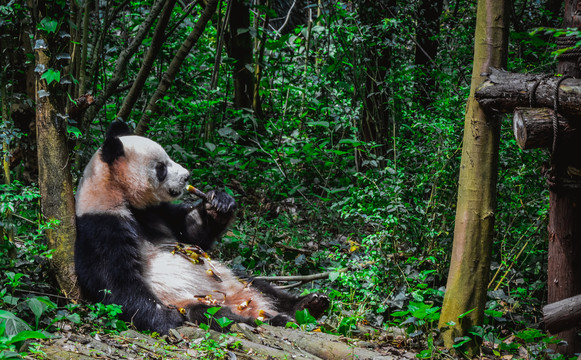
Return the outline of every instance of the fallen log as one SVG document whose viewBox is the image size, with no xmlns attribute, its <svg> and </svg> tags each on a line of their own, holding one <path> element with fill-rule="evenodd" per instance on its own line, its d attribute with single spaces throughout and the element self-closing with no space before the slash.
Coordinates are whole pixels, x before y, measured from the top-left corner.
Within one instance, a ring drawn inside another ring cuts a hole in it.
<svg viewBox="0 0 581 360">
<path fill-rule="evenodd" d="M 517 108 L 514 110 L 513 123 L 513 128 L 515 137 L 518 145 L 521 149 L 548 148 L 552 148 L 554 132 L 553 123 L 555 117 L 555 113 L 552 109 L 546 108 Z M 575 124 L 557 113 L 558 127 L 558 141 L 567 142 L 575 140 L 578 134 Z"/>
<path fill-rule="evenodd" d="M 497 69 L 491 69 L 488 79 L 480 85 L 475 94 L 475 98 L 482 107 L 490 112 L 497 112 L 508 113 L 513 112 L 516 107 L 542 107 L 553 108 L 556 86 L 561 77 L 542 74 L 528 74 L 512 73 Z M 559 102 L 559 114 L 568 117 L 581 117 L 581 79 L 567 78 L 560 83 L 558 92 Z"/>
<path fill-rule="evenodd" d="M 577 295 L 547 305 L 543 307 L 543 311 L 545 326 L 548 331 L 553 334 L 572 328 L 581 324 L 581 295 Z"/>
<path fill-rule="evenodd" d="M 318 360 L 333 360 L 354 359 L 395 360 L 403 358 L 384 354 L 357 346 L 357 342 L 349 343 L 344 342 L 339 336 L 323 333 L 311 332 L 307 333 L 303 331 L 263 325 L 255 330 L 243 324 L 237 324 L 235 329 L 239 335 L 235 337 L 227 334 L 222 334 L 210 331 L 211 337 L 216 340 L 227 341 L 231 343 L 238 342 L 243 350 L 251 351 L 261 357 L 268 358 L 298 358 Z M 195 327 L 181 327 L 175 330 L 185 339 L 203 338 L 207 337 L 207 332 Z"/>
</svg>

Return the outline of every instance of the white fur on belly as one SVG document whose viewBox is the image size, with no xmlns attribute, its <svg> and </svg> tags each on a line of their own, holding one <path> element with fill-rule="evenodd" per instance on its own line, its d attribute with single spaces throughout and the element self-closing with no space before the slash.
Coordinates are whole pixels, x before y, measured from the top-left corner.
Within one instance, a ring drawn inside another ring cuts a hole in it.
<svg viewBox="0 0 581 360">
<path fill-rule="evenodd" d="M 167 250 L 158 248 L 150 243 L 146 253 L 147 265 L 145 276 L 154 294 L 166 305 L 179 305 L 197 303 L 204 297 L 209 296 L 216 301 L 216 306 L 229 306 L 237 313 L 250 317 L 258 317 L 261 309 L 272 315 L 278 314 L 273 309 L 272 304 L 257 291 L 245 285 L 227 268 L 218 262 L 205 259 L 198 263 L 193 263 L 187 258 L 178 253 L 174 254 Z M 221 282 L 206 271 L 209 269 L 220 278 Z M 248 301 L 248 305 L 238 306 Z"/>
</svg>

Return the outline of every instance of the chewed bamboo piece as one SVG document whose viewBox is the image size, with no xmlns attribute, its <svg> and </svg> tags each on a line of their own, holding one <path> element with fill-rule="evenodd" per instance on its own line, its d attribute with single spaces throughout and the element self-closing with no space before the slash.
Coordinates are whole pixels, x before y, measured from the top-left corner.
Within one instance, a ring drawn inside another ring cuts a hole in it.
<svg viewBox="0 0 581 360">
<path fill-rule="evenodd" d="M 208 197 L 205 193 L 191 185 L 188 185 L 186 188 L 187 191 L 199 197 L 204 200 L 209 201 Z"/>
</svg>

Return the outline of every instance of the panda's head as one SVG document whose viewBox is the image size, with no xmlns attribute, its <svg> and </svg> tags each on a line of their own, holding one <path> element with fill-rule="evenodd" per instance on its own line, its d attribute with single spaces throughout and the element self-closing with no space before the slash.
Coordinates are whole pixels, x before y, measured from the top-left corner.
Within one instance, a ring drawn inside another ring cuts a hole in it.
<svg viewBox="0 0 581 360">
<path fill-rule="evenodd" d="M 86 168 L 77 193 L 77 216 L 86 213 L 100 213 L 123 212 L 129 207 L 141 209 L 177 199 L 182 194 L 190 173 L 172 160 L 158 143 L 143 137 L 131 135 L 127 126 L 122 123 L 114 123 L 107 133 L 104 144 L 93 157 Z"/>
</svg>

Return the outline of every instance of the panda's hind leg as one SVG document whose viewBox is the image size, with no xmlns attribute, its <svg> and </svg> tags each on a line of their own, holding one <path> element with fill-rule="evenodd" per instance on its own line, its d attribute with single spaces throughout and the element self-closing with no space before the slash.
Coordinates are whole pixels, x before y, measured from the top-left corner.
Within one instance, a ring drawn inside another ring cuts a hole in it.
<svg viewBox="0 0 581 360">
<path fill-rule="evenodd" d="M 294 311 L 300 311 L 304 309 L 308 310 L 310 315 L 317 319 L 327 310 L 330 304 L 329 299 L 326 295 L 319 294 L 315 293 L 312 293 L 299 298 L 299 302 L 295 305 Z"/>
<path fill-rule="evenodd" d="M 251 279 L 252 287 L 253 287 L 274 300 L 277 311 L 288 314 L 294 318 L 296 311 L 300 311 L 307 309 L 312 316 L 318 319 L 327 309 L 330 303 L 328 298 L 325 294 L 312 293 L 301 297 L 273 287 L 269 282 L 261 279 Z"/>
</svg>

